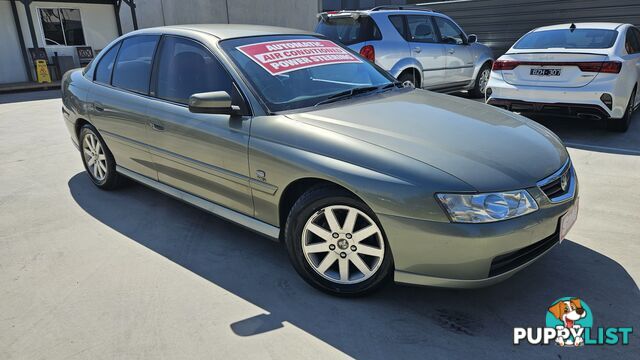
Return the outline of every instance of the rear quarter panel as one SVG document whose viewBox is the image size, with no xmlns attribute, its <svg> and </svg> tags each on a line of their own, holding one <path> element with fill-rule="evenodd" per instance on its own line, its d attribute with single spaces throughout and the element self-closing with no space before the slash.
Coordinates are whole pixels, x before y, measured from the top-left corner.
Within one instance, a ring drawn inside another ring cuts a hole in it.
<svg viewBox="0 0 640 360">
<path fill-rule="evenodd" d="M 86 100 L 91 88 L 92 82 L 83 75 L 83 69 L 75 69 L 67 72 L 63 77 L 61 87 L 62 109 L 63 117 L 73 143 L 78 147 L 78 139 L 76 131 L 76 125 L 80 119 L 88 120 L 88 110 Z"/>
</svg>

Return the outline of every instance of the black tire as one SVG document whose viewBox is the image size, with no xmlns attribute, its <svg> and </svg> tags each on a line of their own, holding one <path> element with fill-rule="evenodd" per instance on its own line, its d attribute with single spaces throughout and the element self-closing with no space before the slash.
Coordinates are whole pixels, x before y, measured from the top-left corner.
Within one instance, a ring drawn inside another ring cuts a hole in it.
<svg viewBox="0 0 640 360">
<path fill-rule="evenodd" d="M 369 207 L 346 190 L 331 186 L 324 186 L 310 189 L 295 202 L 288 216 L 285 228 L 285 243 L 291 263 L 300 276 L 308 283 L 318 289 L 333 295 L 342 296 L 360 296 L 373 292 L 391 280 L 393 273 L 393 258 L 386 237 L 377 217 Z M 308 263 L 303 252 L 302 237 L 302 232 L 308 219 L 322 209 L 332 205 L 345 205 L 360 210 L 373 220 L 381 231 L 384 244 L 384 255 L 378 270 L 369 278 L 361 282 L 353 284 L 341 284 L 326 279 L 316 272 Z"/>
<path fill-rule="evenodd" d="M 607 129 L 611 131 L 620 132 L 626 132 L 630 125 L 631 119 L 635 109 L 634 105 L 636 93 L 636 89 L 634 89 L 630 97 L 625 113 L 623 117 L 618 119 L 612 118 L 607 119 Z"/>
<path fill-rule="evenodd" d="M 406 71 L 401 74 L 400 75 L 397 80 L 401 83 L 407 87 L 407 84 L 411 84 L 412 87 L 416 88 L 420 88 L 420 80 L 415 74 L 413 71 Z"/>
<path fill-rule="evenodd" d="M 483 72 L 488 74 L 486 75 L 490 75 L 491 69 L 491 65 L 487 63 L 483 65 L 479 71 L 474 84 L 474 88 L 470 90 L 470 94 L 475 98 L 484 98 L 486 89 L 486 82 L 483 89 L 481 84 Z M 489 78 L 487 76 L 486 81 L 488 82 Z"/>
<path fill-rule="evenodd" d="M 95 127 L 89 124 L 84 124 L 80 130 L 79 134 L 80 154 L 82 162 L 88 175 L 93 183 L 99 188 L 105 190 L 112 190 L 120 186 L 122 177 L 116 172 L 116 163 L 113 155 L 106 145 L 103 139 Z M 84 152 L 84 148 L 85 140 L 88 136 L 92 136 L 99 141 L 104 152 L 106 163 L 106 173 L 103 178 L 96 177 L 88 164 L 88 159 Z"/>
</svg>

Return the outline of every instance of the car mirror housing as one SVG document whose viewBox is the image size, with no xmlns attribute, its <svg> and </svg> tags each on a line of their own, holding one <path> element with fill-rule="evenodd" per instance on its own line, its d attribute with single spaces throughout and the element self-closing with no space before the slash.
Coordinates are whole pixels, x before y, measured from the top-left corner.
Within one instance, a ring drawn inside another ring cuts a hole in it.
<svg viewBox="0 0 640 360">
<path fill-rule="evenodd" d="M 240 109 L 238 106 L 232 105 L 232 100 L 230 95 L 224 91 L 214 91 L 216 92 L 197 93 L 190 96 L 189 101 L 189 108 L 190 112 L 197 113 L 219 114 L 236 115 L 240 113 Z"/>
<path fill-rule="evenodd" d="M 477 35 L 473 34 L 469 35 L 468 34 L 468 38 L 467 40 L 468 44 L 476 43 L 478 40 Z"/>
</svg>

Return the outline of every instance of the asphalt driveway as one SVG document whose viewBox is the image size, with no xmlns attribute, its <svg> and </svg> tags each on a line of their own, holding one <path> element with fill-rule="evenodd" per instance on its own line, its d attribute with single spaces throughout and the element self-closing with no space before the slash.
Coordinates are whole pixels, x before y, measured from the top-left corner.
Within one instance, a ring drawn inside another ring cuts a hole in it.
<svg viewBox="0 0 640 360">
<path fill-rule="evenodd" d="M 79 155 L 71 143 L 61 118 L 58 91 L 46 92 L 0 95 L 0 359 L 224 358 L 239 359 L 319 359 L 352 357 L 365 359 L 460 358 L 496 359 L 525 358 L 636 358 L 640 350 L 640 262 L 640 116 L 636 116 L 628 134 L 609 134 L 600 123 L 557 119 L 540 119 L 541 123 L 558 133 L 568 145 L 581 183 L 580 217 L 567 239 L 539 261 L 502 284 L 479 290 L 448 290 L 391 285 L 370 297 L 354 299 L 333 298 L 311 288 L 295 274 L 281 245 L 133 182 L 118 192 L 96 190 L 83 170 Z M 596 326 L 635 326 L 630 345 L 571 349 L 512 344 L 513 327 L 544 327 L 546 309 L 557 297 L 578 296 L 591 306 Z"/>
</svg>

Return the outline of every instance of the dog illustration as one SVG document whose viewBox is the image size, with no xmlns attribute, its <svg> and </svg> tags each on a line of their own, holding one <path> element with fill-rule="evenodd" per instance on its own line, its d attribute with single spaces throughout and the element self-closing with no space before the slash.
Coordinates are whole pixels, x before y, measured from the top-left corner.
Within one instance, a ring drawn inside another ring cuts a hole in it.
<svg viewBox="0 0 640 360">
<path fill-rule="evenodd" d="M 566 301 L 560 301 L 553 305 L 547 310 L 564 323 L 564 328 L 569 329 L 574 328 L 578 329 L 581 325 L 575 324 L 576 321 L 586 316 L 586 312 L 583 308 L 579 298 L 573 298 Z M 584 339 L 578 335 L 573 340 L 570 338 L 565 340 L 561 337 L 556 338 L 556 343 L 561 346 L 584 346 Z M 562 329 L 562 327 L 558 325 L 557 329 Z"/>
</svg>

